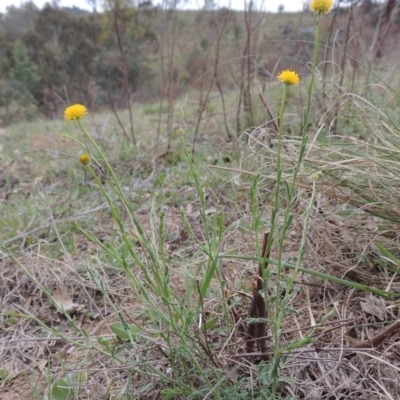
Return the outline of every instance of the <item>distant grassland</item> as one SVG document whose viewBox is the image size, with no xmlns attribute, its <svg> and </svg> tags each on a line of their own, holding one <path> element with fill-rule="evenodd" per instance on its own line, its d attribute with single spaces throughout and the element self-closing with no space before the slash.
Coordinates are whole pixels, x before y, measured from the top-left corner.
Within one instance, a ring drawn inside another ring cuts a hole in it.
<svg viewBox="0 0 400 400">
<path fill-rule="evenodd" d="M 61 114 L 64 106 L 69 103 L 82 102 L 94 110 L 112 108 L 123 109 L 127 107 L 127 98 L 140 102 L 172 101 L 194 88 L 204 96 L 209 89 L 223 93 L 235 91 L 241 100 L 242 109 L 252 108 L 248 93 L 255 87 L 263 92 L 278 69 L 295 68 L 304 79 L 309 73 L 309 62 L 314 44 L 312 15 L 308 12 L 298 13 L 264 13 L 254 9 L 246 13 L 225 9 L 210 11 L 163 10 L 156 7 L 121 7 L 115 13 L 111 10 L 96 14 L 72 14 L 49 5 L 41 10 L 27 4 L 3 16 L 0 22 L 0 46 L 3 50 L 0 66 L 0 123 L 4 124 L 37 118 L 42 116 L 54 118 Z M 374 7 L 366 14 L 361 7 L 339 9 L 321 21 L 319 60 L 330 61 L 329 68 L 349 66 L 354 70 L 345 77 L 349 83 L 363 74 L 359 62 L 373 70 L 388 65 L 387 61 L 395 58 L 396 32 L 384 37 L 375 34 L 376 19 L 380 11 L 379 7 Z M 321 73 L 326 76 L 328 64 L 321 64 Z M 248 124 L 256 125 L 251 115 Z M 243 128 L 236 126 L 236 134 Z"/>
</svg>

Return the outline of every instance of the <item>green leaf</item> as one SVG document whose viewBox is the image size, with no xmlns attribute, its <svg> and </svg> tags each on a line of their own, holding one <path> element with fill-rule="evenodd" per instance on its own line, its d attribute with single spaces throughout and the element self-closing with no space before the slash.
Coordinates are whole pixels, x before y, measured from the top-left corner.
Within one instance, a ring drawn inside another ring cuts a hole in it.
<svg viewBox="0 0 400 400">
<path fill-rule="evenodd" d="M 299 340 L 291 343 L 284 348 L 285 351 L 292 351 L 298 348 L 301 348 L 308 345 L 313 343 L 314 341 L 313 339 L 309 337 L 305 337 L 305 338 Z"/>
<path fill-rule="evenodd" d="M 212 318 L 207 321 L 206 322 L 206 323 L 201 326 L 201 330 L 204 332 L 205 332 L 210 329 L 214 327 L 216 324 L 218 320 L 216 317 L 214 318 Z"/>
<path fill-rule="evenodd" d="M 0 382 L 5 382 L 8 377 L 10 374 L 8 370 L 4 369 L 0 369 Z"/>
<path fill-rule="evenodd" d="M 163 396 L 163 400 L 168 400 L 175 399 L 178 395 L 179 397 L 181 390 L 180 392 L 179 388 L 168 388 L 162 390 L 161 393 Z"/>
<path fill-rule="evenodd" d="M 128 325 L 128 327 L 129 331 L 125 329 L 124 325 L 120 322 L 117 322 L 110 325 L 111 330 L 119 339 L 124 340 L 130 340 L 130 338 L 135 339 L 139 336 L 142 331 L 142 329 L 136 325 L 132 324 Z"/>
<path fill-rule="evenodd" d="M 67 374 L 64 378 L 57 379 L 53 384 L 51 390 L 53 400 L 72 400 L 75 396 L 79 394 L 81 388 L 81 384 L 87 380 L 87 376 L 85 372 L 81 372 L 79 373 L 71 373 Z"/>
<path fill-rule="evenodd" d="M 62 379 L 58 379 L 53 383 L 52 388 L 52 397 L 56 400 L 69 400 L 73 398 L 73 388 L 71 388 L 69 384 L 66 380 Z"/>
<path fill-rule="evenodd" d="M 218 266 L 219 258 L 215 257 L 212 261 L 211 265 L 207 268 L 204 278 L 202 283 L 200 293 L 201 291 L 201 297 L 204 298 L 210 285 L 212 279 Z"/>
<path fill-rule="evenodd" d="M 291 199 L 292 195 L 291 197 L 291 190 L 287 182 L 285 181 L 284 180 L 284 185 L 286 190 L 286 194 L 288 199 Z"/>
<path fill-rule="evenodd" d="M 4 325 L 7 327 L 9 327 L 16 324 L 18 321 L 18 319 L 16 318 L 11 317 L 6 319 L 5 318 Z"/>
<path fill-rule="evenodd" d="M 389 259 L 398 267 L 400 267 L 400 261 L 388 250 L 380 243 L 379 242 L 375 242 L 376 247 Z"/>
</svg>

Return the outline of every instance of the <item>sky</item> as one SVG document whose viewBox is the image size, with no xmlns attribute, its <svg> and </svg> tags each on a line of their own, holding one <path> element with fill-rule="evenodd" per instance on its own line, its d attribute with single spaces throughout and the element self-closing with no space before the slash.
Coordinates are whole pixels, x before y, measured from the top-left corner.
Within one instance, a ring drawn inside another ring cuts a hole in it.
<svg viewBox="0 0 400 400">
<path fill-rule="evenodd" d="M 270 11 L 277 11 L 278 5 L 280 4 L 284 5 L 286 11 L 300 11 L 303 7 L 303 3 L 308 0 L 273 0 L 275 1 L 267 0 L 257 0 L 258 8 L 262 7 L 263 10 Z M 90 10 L 87 0 L 58 0 L 59 6 L 76 6 L 80 8 Z M 229 6 L 234 9 L 243 9 L 244 0 L 215 0 L 215 2 L 221 6 Z M 0 0 L 0 12 L 4 13 L 7 6 L 13 5 L 15 6 L 19 6 L 23 0 Z M 185 8 L 195 9 L 202 8 L 205 0 L 188 0 L 188 4 Z M 40 9 L 46 2 L 50 2 L 53 0 L 34 0 L 34 2 Z M 159 0 L 153 0 L 155 5 Z M 101 4 L 101 0 L 97 2 Z"/>
</svg>

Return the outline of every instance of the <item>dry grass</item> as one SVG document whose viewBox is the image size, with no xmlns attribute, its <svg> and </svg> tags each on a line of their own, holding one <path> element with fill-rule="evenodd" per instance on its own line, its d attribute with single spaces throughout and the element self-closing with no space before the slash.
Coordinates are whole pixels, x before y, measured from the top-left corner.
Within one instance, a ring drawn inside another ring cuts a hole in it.
<svg viewBox="0 0 400 400">
<path fill-rule="evenodd" d="M 377 311 L 370 313 L 363 310 L 361 304 L 375 297 L 299 273 L 296 279 L 298 289 L 290 304 L 297 313 L 287 318 L 281 330 L 283 344 L 306 337 L 315 326 L 314 344 L 289 352 L 282 367 L 282 375 L 297 381 L 281 384 L 281 393 L 298 398 L 355 398 L 365 395 L 378 399 L 397 398 L 399 389 L 398 370 L 400 355 L 396 350 L 396 337 L 387 341 L 378 349 L 359 351 L 351 350 L 354 343 L 370 338 L 400 316 L 393 302 L 381 300 L 377 304 Z M 125 390 L 129 369 L 87 347 L 87 341 L 76 334 L 67 320 L 49 304 L 44 294 L 31 279 L 8 258 L 2 260 L 1 288 L 3 321 L 2 336 L 2 368 L 10 373 L 8 381 L 2 389 L 2 398 L 13 398 L 19 387 L 23 398 L 32 398 L 31 389 L 41 392 L 49 380 L 53 382 L 67 371 L 86 372 L 81 398 L 96 398 L 96 394 L 111 391 L 116 399 Z M 340 197 L 321 192 L 313 216 L 308 235 L 307 252 L 303 265 L 308 268 L 394 292 L 399 292 L 399 279 L 377 263 L 381 258 L 373 244 L 382 235 L 377 218 L 362 211 Z M 146 326 L 143 307 L 134 297 L 129 283 L 120 269 L 100 260 L 101 256 L 93 245 L 78 235 L 79 248 L 73 259 L 76 270 L 62 257 L 57 260 L 50 259 L 38 249 L 21 250 L 19 259 L 37 279 L 40 284 L 53 290 L 61 286 L 67 290 L 76 303 L 87 305 L 85 311 L 76 315 L 76 324 L 87 332 L 92 340 L 110 337 L 109 325 L 118 319 L 84 267 L 88 261 L 101 277 L 109 297 L 130 323 L 134 322 Z M 194 270 L 200 261 L 195 243 L 187 235 L 177 208 L 164 204 L 168 255 L 174 265 L 171 269 L 171 288 L 184 297 L 182 263 Z M 215 326 L 207 338 L 213 345 L 214 360 L 227 374 L 227 379 L 234 381 L 247 376 L 248 386 L 257 375 L 257 367 L 240 353 L 244 351 L 244 339 L 234 328 L 229 336 L 219 334 Z M 162 349 L 162 341 L 151 340 L 138 343 L 135 347 L 122 343 L 116 343 L 119 355 L 128 364 L 142 359 L 142 366 L 148 363 L 166 375 L 170 374 L 170 363 Z M 254 234 L 248 227 L 246 202 L 236 205 L 224 204 L 225 214 L 236 212 L 240 219 L 226 221 L 228 226 L 234 222 L 240 229 L 229 237 L 226 248 L 244 256 L 254 256 Z M 302 229 L 301 222 L 307 200 L 307 188 L 299 189 L 299 201 L 294 211 L 296 219 L 285 243 L 285 258 L 295 260 Z M 249 291 L 249 274 L 255 273 L 255 266 L 252 262 L 228 261 L 225 266 L 233 286 L 238 292 Z M 148 399 L 162 398 L 160 391 L 164 386 L 152 378 L 132 373 L 130 390 L 137 398 Z M 198 239 L 203 240 L 198 201 L 187 201 L 186 212 Z M 92 227 L 97 236 L 106 241 L 112 236 L 112 224 L 100 216 L 101 226 Z M 215 200 L 224 196 L 214 187 L 213 194 L 208 197 L 207 208 L 212 215 L 222 206 Z M 210 314 L 219 315 L 221 299 L 215 295 L 208 298 L 204 305 Z M 147 208 L 142 204 L 142 212 L 138 213 L 143 225 L 150 231 Z M 239 305 L 242 315 L 246 314 L 248 300 L 244 297 Z M 55 330 L 75 344 L 48 333 L 48 328 Z M 385 232 L 397 232 L 396 224 L 387 222 Z M 320 324 L 321 318 L 330 311 L 334 312 L 328 322 Z M 44 329 L 34 320 L 27 318 L 27 314 L 33 315 L 48 327 Z M 192 188 L 183 188 L 178 193 L 186 199 Z M 321 188 L 330 186 L 321 178 Z M 89 298 L 81 288 L 82 278 Z M 271 333 L 267 331 L 267 343 L 271 343 Z M 397 241 L 397 235 L 389 241 L 394 245 Z M 139 389 L 146 387 L 146 392 L 139 395 Z M 269 216 L 267 206 L 263 217 Z M 80 270 L 81 278 L 76 277 Z"/>
<path fill-rule="evenodd" d="M 178 140 L 172 142 L 169 159 L 165 154 L 165 140 L 154 146 L 156 134 L 150 124 L 137 129 L 146 133 L 137 150 L 124 149 L 110 133 L 101 138 L 120 181 L 129 196 L 144 232 L 142 238 L 125 208 L 121 213 L 127 233 L 140 258 L 150 269 L 152 260 L 145 247 L 149 242 L 156 250 L 162 267 L 168 266 L 169 298 L 155 297 L 145 273 L 132 259 L 121 232 L 88 174 L 74 165 L 77 149 L 68 142 L 57 143 L 57 153 L 51 152 L 53 142 L 39 133 L 35 140 L 19 151 L 44 150 L 43 154 L 33 153 L 12 163 L 13 155 L 7 154 L 2 175 L 7 195 L 3 195 L 1 206 L 6 218 L 2 225 L 5 235 L 2 251 L 15 256 L 20 264 L 4 253 L 1 257 L 0 274 L 1 316 L 0 397 L 6 399 L 33 399 L 50 398 L 50 387 L 73 372 L 77 399 L 142 399 L 189 398 L 182 388 L 190 382 L 194 398 L 261 398 L 263 390 L 268 387 L 269 362 L 273 353 L 272 314 L 266 332 L 269 359 L 260 363 L 260 354 L 245 354 L 245 339 L 226 310 L 221 277 L 216 273 L 206 296 L 201 297 L 195 283 L 202 282 L 209 257 L 203 249 L 209 242 L 208 230 L 215 232 L 219 215 L 223 215 L 222 236 L 226 241 L 222 259 L 235 307 L 245 319 L 250 305 L 251 281 L 257 271 L 256 242 L 250 192 L 253 175 L 260 174 L 256 194 L 261 220 L 258 233 L 268 229 L 275 183 L 276 132 L 269 125 L 250 130 L 234 143 L 228 143 L 208 132 L 218 132 L 217 118 L 210 117 L 193 159 L 205 199 L 202 203 Z M 397 303 L 389 294 L 400 293 L 399 265 L 375 245 L 380 242 L 394 258 L 399 257 L 399 167 L 398 146 L 400 133 L 383 112 L 372 113 L 373 106 L 348 95 L 348 103 L 342 102 L 338 115 L 352 117 L 354 132 L 345 132 L 346 123 L 332 131 L 332 115 L 328 112 L 311 126 L 305 161 L 299 174 L 296 199 L 291 208 L 293 222 L 284 240 L 283 257 L 290 265 L 296 263 L 312 187 L 310 176 L 317 173 L 317 199 L 312 210 L 302 268 L 389 292 L 386 298 L 301 272 L 296 275 L 294 289 L 284 306 L 287 311 L 281 330 L 281 346 L 284 354 L 280 372 L 279 396 L 312 399 L 396 399 L 400 396 L 398 338 L 395 334 L 375 348 L 361 350 L 354 347 L 370 339 L 399 319 Z M 198 310 L 203 322 L 216 320 L 208 329 L 199 329 L 199 320 L 192 319 L 184 337 L 189 345 L 182 347 L 178 333 L 168 327 L 156 313 L 157 308 L 168 315 L 172 303 L 177 323 L 183 323 L 178 314 Z M 290 171 L 297 157 L 299 137 L 288 133 L 285 137 L 283 154 L 284 180 L 290 181 Z M 67 314 L 57 309 L 45 290 L 55 293 L 61 287 L 82 310 Z M 135 340 L 122 340 L 110 329 L 122 317 L 127 323 L 141 328 Z M 140 287 L 115 258 L 106 251 L 107 245 L 123 256 Z M 209 388 L 192 361 L 186 361 L 192 353 L 213 385 Z M 276 267 L 270 262 L 268 286 L 272 293 L 276 282 Z M 46 191 L 37 187 L 33 179 L 47 170 Z M 115 122 L 99 116 L 106 131 L 113 132 Z M 99 241 L 94 243 L 71 223 L 76 223 Z M 285 294 L 285 281 L 293 272 L 287 267 L 280 296 Z M 188 293 L 186 279 L 192 279 L 194 291 Z M 134 166 L 127 154 L 137 151 Z M 162 246 L 157 232 L 163 227 Z M 111 194 L 112 186 L 105 180 L 105 187 Z M 276 248 L 272 249 L 271 260 L 276 259 Z M 188 130 L 191 122 L 181 123 Z"/>
</svg>

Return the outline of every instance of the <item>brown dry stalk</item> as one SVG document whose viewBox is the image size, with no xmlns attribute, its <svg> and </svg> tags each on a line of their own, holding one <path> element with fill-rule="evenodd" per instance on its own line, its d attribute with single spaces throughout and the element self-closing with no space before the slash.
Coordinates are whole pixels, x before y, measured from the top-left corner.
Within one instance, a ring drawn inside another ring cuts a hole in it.
<svg viewBox="0 0 400 400">
<path fill-rule="evenodd" d="M 267 317 L 267 313 L 265 301 L 261 293 L 263 290 L 263 269 L 268 267 L 267 263 L 260 262 L 258 272 L 258 276 L 253 280 L 252 285 L 253 298 L 252 299 L 249 311 L 249 318 L 261 319 L 261 322 L 249 323 L 246 338 L 246 352 L 250 353 L 254 351 L 254 343 L 257 343 L 258 350 L 262 353 L 266 353 L 267 349 L 266 339 L 265 335 L 267 326 L 265 320 Z M 265 232 L 263 239 L 262 252 L 261 254 L 262 258 L 269 258 L 269 253 L 266 255 L 269 232 Z M 262 356 L 262 358 L 266 358 L 266 356 Z"/>
<path fill-rule="evenodd" d="M 271 119 L 271 121 L 270 121 L 273 125 L 276 132 L 280 131 L 279 130 L 279 128 L 272 113 L 264 96 L 262 93 L 259 93 L 259 97 L 265 108 L 268 114 Z"/>
<path fill-rule="evenodd" d="M 248 324 L 248 330 L 246 340 L 246 351 L 250 352 L 254 351 L 254 338 L 261 353 L 265 353 L 267 349 L 265 334 L 266 330 L 266 324 L 265 320 L 267 316 L 267 314 L 265 302 L 260 292 L 263 290 L 263 281 L 262 277 L 258 276 L 252 283 L 253 291 L 253 298 L 250 306 L 249 315 L 250 318 L 258 318 L 263 320 L 261 322 L 253 323 Z"/>
<path fill-rule="evenodd" d="M 352 348 L 360 349 L 377 347 L 382 344 L 385 340 L 390 338 L 400 331 L 400 320 L 399 320 L 394 323 L 370 339 L 366 341 L 359 342 L 352 346 Z"/>
</svg>

